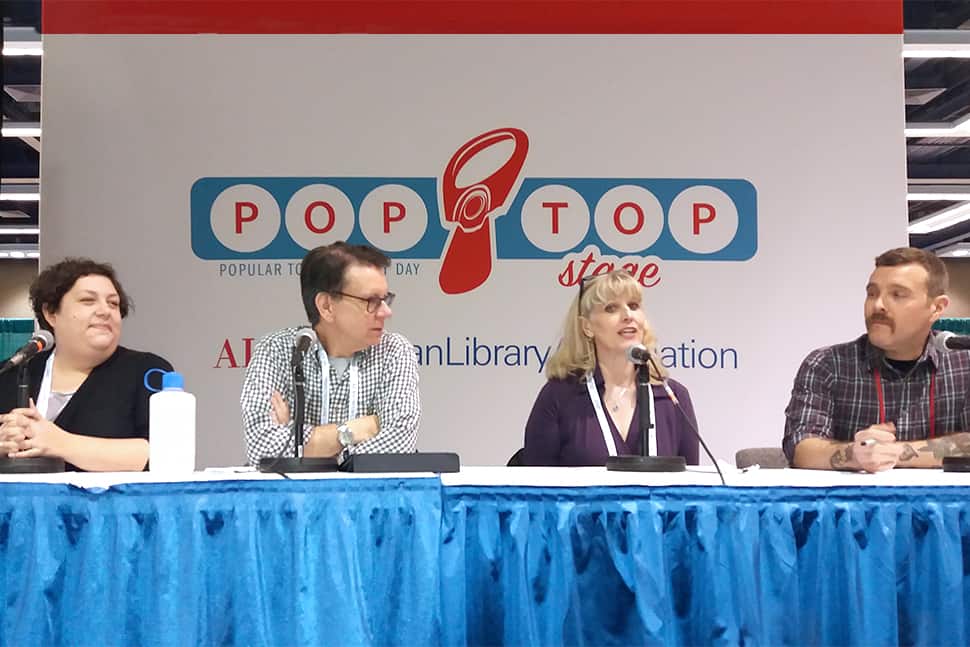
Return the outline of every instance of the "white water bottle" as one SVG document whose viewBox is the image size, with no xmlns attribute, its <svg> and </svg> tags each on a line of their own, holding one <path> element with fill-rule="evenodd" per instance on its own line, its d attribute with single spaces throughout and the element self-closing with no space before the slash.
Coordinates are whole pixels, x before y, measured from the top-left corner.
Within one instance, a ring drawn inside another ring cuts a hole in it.
<svg viewBox="0 0 970 647">
<path fill-rule="evenodd" d="M 188 474 L 195 471 L 196 437 L 196 397 L 184 390 L 184 380 L 181 374 L 174 372 L 166 372 L 159 369 L 152 369 L 145 374 L 145 386 L 151 390 L 156 391 L 149 399 L 149 471 L 153 473 L 170 474 Z M 148 385 L 148 375 L 154 371 L 162 372 L 162 390 L 154 389 Z"/>
</svg>

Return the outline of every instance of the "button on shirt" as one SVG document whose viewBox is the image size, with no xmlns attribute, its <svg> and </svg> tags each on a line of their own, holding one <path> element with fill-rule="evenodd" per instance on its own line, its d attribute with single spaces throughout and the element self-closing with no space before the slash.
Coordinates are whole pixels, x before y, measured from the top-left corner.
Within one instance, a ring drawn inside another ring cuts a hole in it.
<svg viewBox="0 0 970 647">
<path fill-rule="evenodd" d="M 942 350 L 933 332 L 922 354 L 910 371 L 903 372 L 892 366 L 882 351 L 869 343 L 866 334 L 851 342 L 814 350 L 803 362 L 795 379 L 790 402 L 787 407 L 783 448 L 790 462 L 794 457 L 795 446 L 803 439 L 813 437 L 841 441 L 851 441 L 857 432 L 880 422 L 879 398 L 874 372 L 878 367 L 883 394 L 886 421 L 895 423 L 897 440 L 922 440 L 930 437 L 930 385 L 935 382 L 934 405 L 935 437 L 970 430 L 970 351 Z"/>
</svg>

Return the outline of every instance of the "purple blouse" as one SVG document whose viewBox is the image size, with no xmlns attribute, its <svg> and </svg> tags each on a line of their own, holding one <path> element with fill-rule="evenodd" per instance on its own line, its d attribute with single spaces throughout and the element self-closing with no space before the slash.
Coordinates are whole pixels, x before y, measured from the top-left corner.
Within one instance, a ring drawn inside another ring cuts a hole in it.
<svg viewBox="0 0 970 647">
<path fill-rule="evenodd" d="M 526 426 L 524 464 L 531 466 L 605 466 L 608 452 L 585 382 L 579 377 L 571 376 L 562 380 L 549 380 L 542 388 L 534 404 Z M 698 464 L 698 441 L 661 385 L 652 385 L 657 436 L 657 453 L 662 456 L 682 455 L 691 466 Z M 620 454 L 640 454 L 639 411 L 638 407 L 634 412 L 626 440 L 622 439 L 611 417 L 606 415 L 617 450 Z M 696 427 L 696 419 L 688 391 L 683 385 L 673 380 L 668 381 L 687 415 Z M 593 377 L 602 402 L 604 387 L 602 374 L 597 367 Z"/>
</svg>

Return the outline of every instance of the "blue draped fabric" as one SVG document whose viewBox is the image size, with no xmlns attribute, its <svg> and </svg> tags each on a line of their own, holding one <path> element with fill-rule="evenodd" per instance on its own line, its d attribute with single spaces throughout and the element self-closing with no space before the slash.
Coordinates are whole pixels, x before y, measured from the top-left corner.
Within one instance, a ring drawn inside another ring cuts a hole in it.
<svg viewBox="0 0 970 647">
<path fill-rule="evenodd" d="M 442 556 L 444 643 L 457 645 L 968 645 L 970 634 L 970 488 L 655 488 L 589 488 L 453 487 L 444 489 Z"/>
<path fill-rule="evenodd" d="M 966 335 L 970 334 L 970 318 L 939 318 L 933 325 L 933 329 L 937 330 L 953 332 L 962 335 Z"/>
<path fill-rule="evenodd" d="M 133 484 L 102 490 L 29 483 L 0 484 L 0 645 L 473 645 L 970 645 L 970 487 L 828 488 L 619 487 L 566 488 L 442 486 L 438 479 L 357 479 Z"/>
<path fill-rule="evenodd" d="M 4 484 L 0 490 L 0 598 L 4 603 L 0 645 L 134 646 L 363 644 L 374 645 L 424 645 L 437 643 L 438 535 L 440 524 L 440 482 L 436 479 L 366 479 L 358 480 L 224 482 L 126 485 L 97 493 L 60 485 Z"/>
<path fill-rule="evenodd" d="M 27 342 L 30 338 L 34 331 L 34 323 L 33 319 L 25 318 L 0 318 L 0 361 L 4 361 L 14 354 L 18 348 Z"/>
</svg>

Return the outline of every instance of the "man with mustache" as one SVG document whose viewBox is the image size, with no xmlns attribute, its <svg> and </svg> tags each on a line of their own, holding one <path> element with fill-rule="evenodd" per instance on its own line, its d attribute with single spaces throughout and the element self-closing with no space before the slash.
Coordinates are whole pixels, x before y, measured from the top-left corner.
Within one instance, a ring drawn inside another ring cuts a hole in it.
<svg viewBox="0 0 970 647">
<path fill-rule="evenodd" d="M 795 379 L 790 402 L 787 407 L 783 448 L 793 467 L 875 472 L 901 467 L 939 467 L 944 455 L 970 453 L 970 352 L 943 350 L 930 328 L 948 306 L 946 266 L 933 254 L 916 248 L 896 248 L 879 255 L 867 285 L 864 309 L 867 334 L 851 342 L 815 350 L 804 360 Z"/>
</svg>

